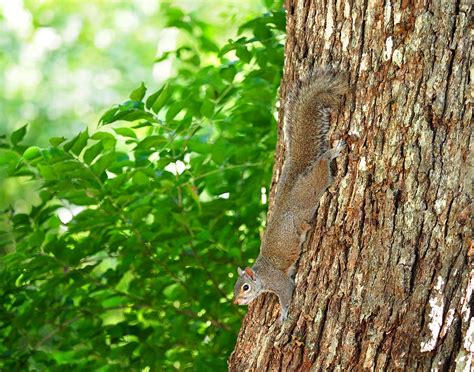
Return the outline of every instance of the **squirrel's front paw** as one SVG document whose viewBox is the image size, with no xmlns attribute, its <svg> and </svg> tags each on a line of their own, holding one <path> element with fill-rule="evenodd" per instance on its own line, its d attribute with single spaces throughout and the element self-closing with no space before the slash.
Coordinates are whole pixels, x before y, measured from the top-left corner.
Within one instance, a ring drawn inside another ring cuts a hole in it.
<svg viewBox="0 0 474 372">
<path fill-rule="evenodd" d="M 328 151 L 329 159 L 331 160 L 337 158 L 345 148 L 346 146 L 346 145 L 345 141 L 341 140 L 339 140 L 334 148 Z"/>
</svg>

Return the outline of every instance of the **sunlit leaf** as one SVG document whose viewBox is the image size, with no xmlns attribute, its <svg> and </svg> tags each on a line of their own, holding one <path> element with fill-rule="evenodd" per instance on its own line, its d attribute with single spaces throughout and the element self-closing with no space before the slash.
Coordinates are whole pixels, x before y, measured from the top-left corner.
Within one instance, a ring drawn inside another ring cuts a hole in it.
<svg viewBox="0 0 474 372">
<path fill-rule="evenodd" d="M 143 82 L 142 82 L 140 86 L 140 87 L 131 92 L 130 97 L 131 100 L 137 101 L 141 101 L 145 95 L 147 90 Z"/>
<path fill-rule="evenodd" d="M 122 127 L 118 128 L 113 128 L 113 130 L 118 134 L 127 137 L 133 138 L 137 138 L 136 134 L 132 129 L 125 127 Z"/>
<path fill-rule="evenodd" d="M 35 146 L 30 146 L 23 154 L 23 158 L 30 161 L 40 156 L 41 156 L 41 150 L 39 147 Z"/>
<path fill-rule="evenodd" d="M 149 97 L 146 103 L 146 107 L 151 110 L 157 114 L 161 109 L 167 102 L 171 96 L 172 92 L 172 89 L 170 85 L 165 84 L 161 89 Z"/>
<path fill-rule="evenodd" d="M 95 144 L 87 149 L 85 152 L 83 157 L 86 164 L 91 164 L 96 157 L 100 154 L 103 149 L 103 143 L 104 142 L 100 141 Z"/>
<path fill-rule="evenodd" d="M 27 125 L 24 125 L 24 126 L 20 128 L 13 132 L 10 136 L 10 141 L 11 141 L 13 145 L 17 145 L 18 143 L 22 141 L 27 132 Z"/>
<path fill-rule="evenodd" d="M 58 146 L 66 140 L 66 138 L 64 137 L 53 137 L 49 139 L 50 144 L 53 146 Z"/>
</svg>

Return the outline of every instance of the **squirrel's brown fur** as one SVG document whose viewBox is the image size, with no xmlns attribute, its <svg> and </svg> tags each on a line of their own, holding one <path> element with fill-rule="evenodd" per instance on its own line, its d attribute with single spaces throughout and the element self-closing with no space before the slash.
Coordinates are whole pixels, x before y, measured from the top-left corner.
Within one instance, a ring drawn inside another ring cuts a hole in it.
<svg viewBox="0 0 474 372">
<path fill-rule="evenodd" d="M 330 125 L 329 120 L 330 110 L 338 106 L 342 95 L 347 91 L 348 87 L 345 76 L 324 70 L 319 70 L 308 74 L 303 80 L 296 83 L 288 95 L 285 106 L 284 131 L 286 150 L 285 166 L 292 175 L 298 175 L 304 172 L 306 168 L 321 156 L 329 147 L 327 135 Z"/>
<path fill-rule="evenodd" d="M 321 195 L 333 181 L 330 167 L 331 161 L 338 156 L 343 147 L 341 144 L 330 150 L 328 144 L 329 115 L 331 110 L 338 105 L 341 97 L 348 89 L 343 76 L 326 71 L 318 71 L 308 75 L 303 81 L 297 83 L 288 96 L 285 108 L 285 119 L 284 130 L 286 149 L 285 160 L 277 187 L 273 211 L 262 239 L 260 254 L 252 268 L 247 268 L 243 271 L 239 269 L 239 278 L 234 289 L 235 303 L 246 304 L 263 292 L 270 291 L 278 295 L 280 301 L 282 319 L 286 318 L 294 286 L 292 274 L 308 229 Z"/>
</svg>

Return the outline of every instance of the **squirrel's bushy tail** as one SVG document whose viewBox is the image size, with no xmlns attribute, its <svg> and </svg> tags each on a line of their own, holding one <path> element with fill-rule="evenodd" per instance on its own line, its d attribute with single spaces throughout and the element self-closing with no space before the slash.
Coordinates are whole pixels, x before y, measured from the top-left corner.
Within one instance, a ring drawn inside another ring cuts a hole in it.
<svg viewBox="0 0 474 372">
<path fill-rule="evenodd" d="M 284 132 L 287 149 L 286 161 L 294 174 L 301 174 L 307 166 L 322 155 L 328 148 L 328 141 L 327 134 L 329 127 L 329 118 L 330 110 L 338 106 L 341 98 L 346 92 L 348 88 L 345 76 L 332 71 L 316 70 L 308 75 L 303 81 L 297 83 L 289 94 L 286 102 Z"/>
</svg>

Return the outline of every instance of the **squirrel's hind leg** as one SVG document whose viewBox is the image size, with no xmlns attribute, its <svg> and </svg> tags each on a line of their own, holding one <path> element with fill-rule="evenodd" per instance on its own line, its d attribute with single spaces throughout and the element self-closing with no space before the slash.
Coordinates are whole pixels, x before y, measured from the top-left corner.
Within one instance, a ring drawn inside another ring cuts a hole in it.
<svg viewBox="0 0 474 372">
<path fill-rule="evenodd" d="M 286 283 L 284 286 L 284 291 L 280 292 L 278 295 L 279 300 L 281 309 L 280 310 L 280 322 L 282 323 L 287 319 L 288 315 L 289 308 L 291 303 L 293 291 L 295 286 L 294 281 L 291 277 L 287 277 Z"/>
</svg>

